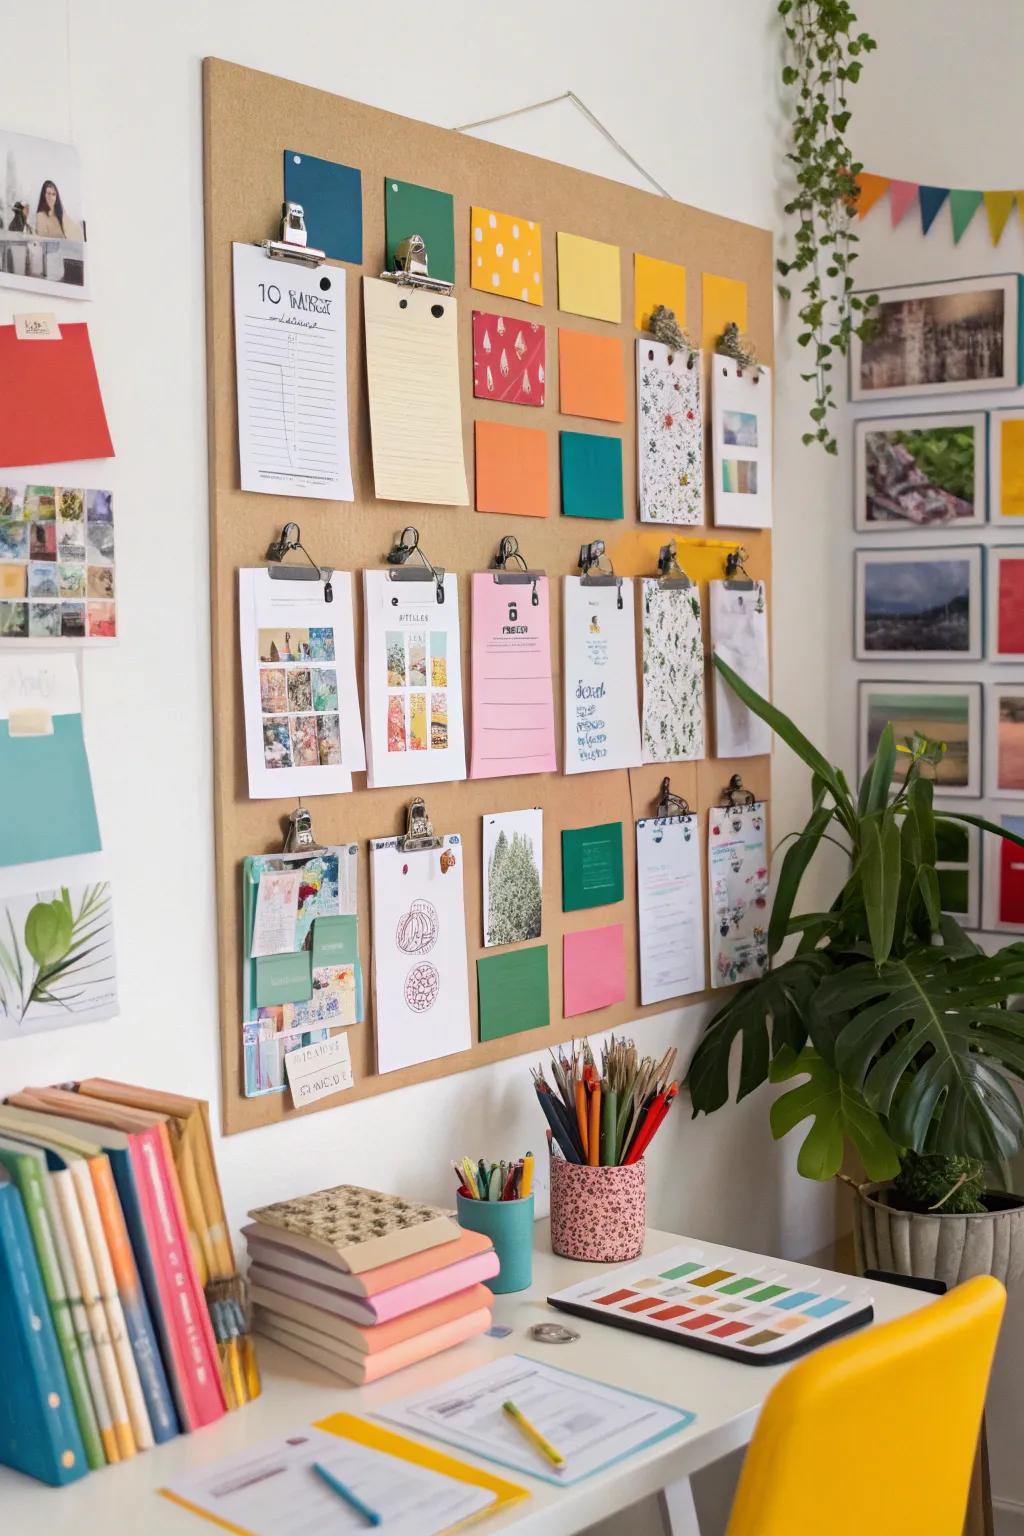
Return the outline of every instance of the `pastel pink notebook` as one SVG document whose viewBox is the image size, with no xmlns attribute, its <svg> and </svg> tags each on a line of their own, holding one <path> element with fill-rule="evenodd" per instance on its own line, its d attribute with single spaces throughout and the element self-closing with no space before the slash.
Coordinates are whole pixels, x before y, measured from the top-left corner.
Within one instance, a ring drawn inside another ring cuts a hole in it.
<svg viewBox="0 0 1024 1536">
<path fill-rule="evenodd" d="M 333 1282 L 338 1271 L 311 1258 L 258 1239 L 250 1239 L 248 1249 L 251 1262 L 264 1277 L 264 1283 L 279 1289 L 291 1289 L 290 1280 L 308 1281 L 317 1287 L 317 1303 L 356 1323 L 371 1325 L 391 1319 L 496 1276 L 500 1267 L 498 1257 L 493 1248 L 440 1269 L 424 1274 L 367 1298 L 357 1297 L 338 1288 Z M 330 1292 L 330 1300 L 325 1299 L 324 1292 Z"/>
<path fill-rule="evenodd" d="M 334 1278 L 331 1282 L 346 1293 L 362 1297 L 372 1296 L 419 1276 L 445 1267 L 468 1257 L 492 1249 L 491 1238 L 465 1229 L 453 1240 L 355 1274 L 331 1263 L 329 1257 L 320 1258 L 310 1255 L 318 1264 L 326 1265 Z M 242 1227 L 242 1233 L 250 1244 L 255 1239 L 283 1250 L 289 1257 L 297 1251 L 292 1245 L 280 1243 L 281 1229 L 259 1222 Z"/>
<path fill-rule="evenodd" d="M 483 1332 L 491 1325 L 491 1310 L 482 1309 L 372 1355 L 357 1357 L 337 1345 L 336 1341 L 309 1328 L 285 1321 L 256 1307 L 253 1324 L 259 1333 L 313 1361 L 352 1385 L 366 1384 L 439 1353 Z"/>
</svg>

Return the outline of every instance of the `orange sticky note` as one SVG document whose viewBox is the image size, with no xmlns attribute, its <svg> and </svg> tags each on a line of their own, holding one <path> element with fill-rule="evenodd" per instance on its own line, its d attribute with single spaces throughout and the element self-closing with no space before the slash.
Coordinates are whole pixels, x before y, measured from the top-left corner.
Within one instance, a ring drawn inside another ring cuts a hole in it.
<svg viewBox="0 0 1024 1536">
<path fill-rule="evenodd" d="M 621 423 L 625 418 L 625 374 L 623 346 L 617 337 L 598 336 L 574 330 L 559 329 L 559 364 L 560 408 L 563 414 L 587 417 Z"/>
<path fill-rule="evenodd" d="M 487 208 L 472 206 L 471 212 L 470 272 L 472 288 L 538 305 L 544 303 L 541 231 L 540 224 L 515 215 L 503 214 Z"/>
<path fill-rule="evenodd" d="M 729 322 L 736 322 L 741 333 L 747 329 L 747 285 L 744 281 L 720 277 L 710 273 L 703 273 L 702 278 L 702 309 L 701 344 L 705 351 L 713 351 L 715 344 Z"/>
<path fill-rule="evenodd" d="M 548 437 L 544 430 L 478 420 L 475 424 L 476 468 L 476 507 L 478 511 L 546 518 L 548 514 Z"/>
<path fill-rule="evenodd" d="M 651 311 L 660 304 L 672 309 L 680 326 L 685 326 L 686 299 L 685 286 L 685 269 L 682 265 L 636 253 L 634 259 L 634 327 L 640 331 L 649 331 Z"/>
</svg>

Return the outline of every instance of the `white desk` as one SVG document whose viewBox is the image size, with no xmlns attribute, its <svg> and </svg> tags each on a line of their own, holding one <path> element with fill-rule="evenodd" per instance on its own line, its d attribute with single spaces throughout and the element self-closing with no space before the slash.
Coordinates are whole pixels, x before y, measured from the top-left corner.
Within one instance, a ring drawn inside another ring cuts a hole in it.
<svg viewBox="0 0 1024 1536">
<path fill-rule="evenodd" d="M 749 1442 L 763 1399 L 786 1367 L 754 1367 L 556 1312 L 545 1304 L 546 1296 L 593 1273 L 596 1266 L 559 1259 L 550 1252 L 547 1223 L 537 1226 L 533 1287 L 528 1291 L 495 1299 L 494 1321 L 514 1328 L 506 1340 L 481 1337 L 361 1390 L 347 1388 L 316 1365 L 265 1340 L 258 1341 L 264 1392 L 258 1401 L 195 1434 L 180 1436 L 163 1446 L 56 1490 L 0 1467 L 0 1530 L 8 1536 L 87 1536 L 111 1528 L 127 1536 L 196 1536 L 216 1528 L 157 1496 L 153 1490 L 179 1475 L 339 1410 L 367 1414 L 392 1399 L 443 1381 L 506 1353 L 519 1352 L 619 1386 L 644 1392 L 697 1413 L 690 1428 L 574 1487 L 563 1489 L 478 1462 L 529 1488 L 532 1498 L 477 1526 L 482 1536 L 514 1529 L 517 1536 L 570 1536 L 650 1495 L 671 1489 L 663 1506 L 668 1536 L 689 1536 L 697 1531 L 686 1478 Z M 919 1292 L 894 1286 L 874 1286 L 876 1321 L 885 1321 L 915 1309 L 929 1300 Z M 579 1342 L 557 1346 L 536 1344 L 525 1335 L 527 1327 L 544 1320 L 561 1322 L 579 1332 Z M 649 1229 L 644 1252 L 655 1254 L 687 1239 Z"/>
</svg>

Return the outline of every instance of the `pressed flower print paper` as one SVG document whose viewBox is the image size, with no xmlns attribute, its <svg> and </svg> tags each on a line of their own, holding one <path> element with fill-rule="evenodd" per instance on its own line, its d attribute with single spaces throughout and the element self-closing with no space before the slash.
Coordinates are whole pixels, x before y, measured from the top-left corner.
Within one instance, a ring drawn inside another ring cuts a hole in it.
<svg viewBox="0 0 1024 1536">
<path fill-rule="evenodd" d="M 643 628 L 643 696 L 642 741 L 644 762 L 670 762 L 704 757 L 704 660 L 699 589 L 662 588 L 657 577 L 642 580 Z"/>
<path fill-rule="evenodd" d="M 649 339 L 637 340 L 637 446 L 640 519 L 644 522 L 691 525 L 703 522 L 704 491 L 702 446 L 701 353 L 682 353 Z"/>
</svg>

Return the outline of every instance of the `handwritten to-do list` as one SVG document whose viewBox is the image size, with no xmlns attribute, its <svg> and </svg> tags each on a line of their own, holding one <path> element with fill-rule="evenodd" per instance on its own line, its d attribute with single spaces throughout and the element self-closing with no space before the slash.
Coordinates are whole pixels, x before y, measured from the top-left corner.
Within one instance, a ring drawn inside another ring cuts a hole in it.
<svg viewBox="0 0 1024 1536">
<path fill-rule="evenodd" d="M 578 577 L 565 577 L 563 606 L 565 653 L 564 679 L 565 767 L 566 774 L 624 768 L 640 764 L 641 752 L 635 661 L 633 583 L 624 581 L 621 586 L 590 586 Z"/>
</svg>

